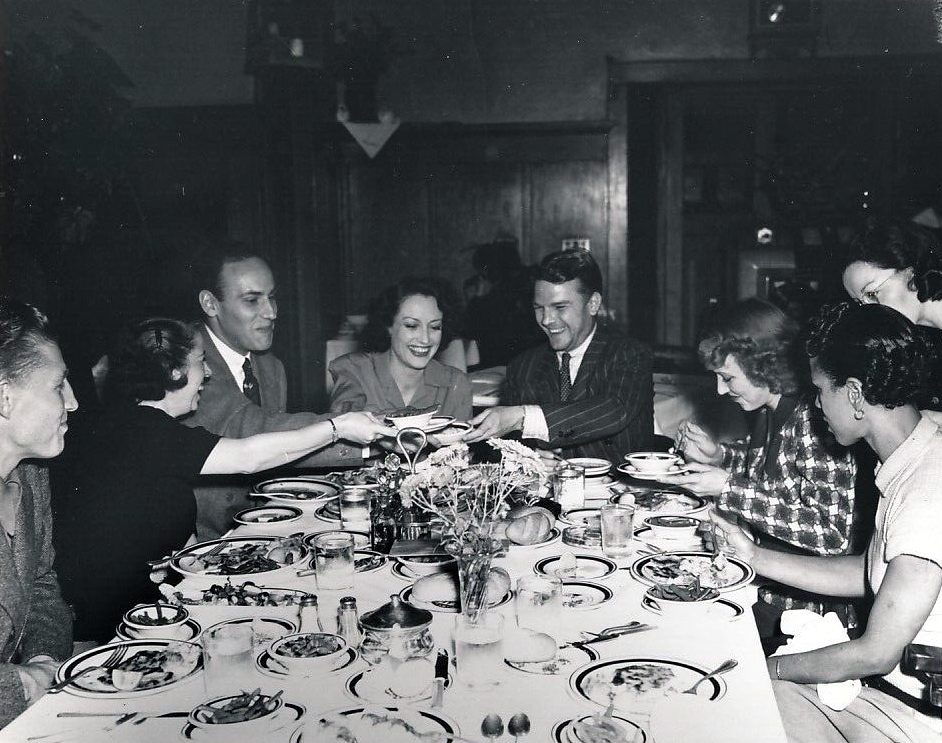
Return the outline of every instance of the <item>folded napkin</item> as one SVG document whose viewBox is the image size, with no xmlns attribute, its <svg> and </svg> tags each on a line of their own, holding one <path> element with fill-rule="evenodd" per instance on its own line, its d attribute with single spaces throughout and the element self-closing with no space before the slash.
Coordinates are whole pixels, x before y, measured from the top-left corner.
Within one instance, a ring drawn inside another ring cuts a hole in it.
<svg viewBox="0 0 942 743">
<path fill-rule="evenodd" d="M 783 611 L 780 622 L 783 634 L 792 635 L 785 645 L 778 648 L 773 655 L 784 655 L 804 652 L 848 641 L 849 637 L 839 618 L 833 611 L 822 616 L 805 609 Z M 817 691 L 821 702 L 833 710 L 840 711 L 849 705 L 858 694 L 861 688 L 861 682 L 855 678 L 841 682 L 817 683 Z"/>
</svg>

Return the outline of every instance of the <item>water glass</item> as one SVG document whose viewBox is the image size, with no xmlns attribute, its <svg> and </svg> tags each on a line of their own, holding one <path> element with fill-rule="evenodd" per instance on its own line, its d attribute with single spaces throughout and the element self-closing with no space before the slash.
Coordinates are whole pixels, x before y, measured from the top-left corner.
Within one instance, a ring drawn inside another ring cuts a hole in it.
<svg viewBox="0 0 942 743">
<path fill-rule="evenodd" d="M 348 589 L 353 587 L 355 565 L 354 560 L 354 538 L 352 534 L 334 533 L 315 535 L 314 542 L 315 566 L 318 589 L 333 590 Z"/>
<path fill-rule="evenodd" d="M 600 511 L 601 525 L 601 541 L 603 554 L 610 558 L 619 558 L 630 557 L 632 553 L 633 525 L 635 510 L 633 506 L 618 504 L 608 504 L 601 507 Z"/>
<path fill-rule="evenodd" d="M 563 511 L 583 507 L 585 503 L 585 480 L 583 467 L 566 463 L 558 466 L 554 472 L 553 483 L 554 500 L 559 503 Z"/>
<path fill-rule="evenodd" d="M 476 620 L 463 614 L 457 615 L 454 634 L 457 672 L 459 680 L 465 686 L 474 690 L 484 690 L 492 688 L 498 684 L 503 670 L 503 632 L 504 616 L 498 612 L 486 611 Z"/>
<path fill-rule="evenodd" d="M 226 624 L 203 633 L 201 639 L 203 650 L 205 692 L 209 698 L 250 691 L 259 685 L 255 665 L 255 642 L 254 633 L 250 624 Z"/>
<path fill-rule="evenodd" d="M 368 489 L 355 488 L 343 489 L 339 497 L 341 519 L 344 528 L 369 532 L 371 515 L 370 509 L 371 503 L 371 493 Z"/>
<path fill-rule="evenodd" d="M 542 632 L 554 637 L 559 630 L 562 617 L 563 600 L 562 581 L 559 577 L 543 575 L 527 575 L 518 579 L 515 601 L 515 607 L 518 627 Z"/>
</svg>

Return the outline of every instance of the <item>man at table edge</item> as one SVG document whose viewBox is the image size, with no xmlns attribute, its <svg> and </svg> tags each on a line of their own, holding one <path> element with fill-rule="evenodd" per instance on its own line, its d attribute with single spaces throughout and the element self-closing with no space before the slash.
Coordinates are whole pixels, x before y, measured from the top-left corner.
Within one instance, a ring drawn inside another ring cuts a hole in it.
<svg viewBox="0 0 942 743">
<path fill-rule="evenodd" d="M 465 439 L 470 442 L 517 432 L 541 449 L 558 450 L 562 457 L 598 457 L 618 462 L 626 452 L 649 447 L 653 433 L 653 354 L 648 346 L 598 322 L 603 286 L 600 268 L 587 250 L 553 252 L 545 257 L 537 268 L 533 293 L 534 316 L 549 342 L 524 352 L 510 361 L 498 406 L 484 411 L 470 421 L 476 427 Z"/>
<path fill-rule="evenodd" d="M 273 274 L 267 262 L 248 246 L 236 241 L 226 241 L 209 248 L 198 257 L 194 267 L 198 302 L 203 314 L 200 330 L 210 375 L 204 384 L 197 410 L 182 422 L 189 427 L 201 427 L 220 436 L 242 438 L 264 432 L 294 430 L 331 417 L 307 412 L 286 413 L 287 382 L 283 363 L 270 351 L 278 312 Z M 223 484 L 201 486 L 195 490 L 198 506 L 197 535 L 201 539 L 219 536 L 231 527 L 233 514 L 249 505 L 245 483 L 228 480 Z M 369 452 L 361 447 L 339 442 L 296 462 L 295 466 L 311 467 L 360 466 Z"/>
</svg>

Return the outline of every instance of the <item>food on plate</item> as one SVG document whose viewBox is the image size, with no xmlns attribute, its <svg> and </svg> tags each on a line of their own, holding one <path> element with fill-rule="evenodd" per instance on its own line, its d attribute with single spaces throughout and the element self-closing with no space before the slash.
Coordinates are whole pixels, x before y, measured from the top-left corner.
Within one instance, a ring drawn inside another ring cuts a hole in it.
<svg viewBox="0 0 942 743">
<path fill-rule="evenodd" d="M 249 721 L 263 717 L 270 714 L 279 707 L 280 692 L 273 696 L 260 693 L 260 687 L 251 692 L 245 692 L 235 696 L 224 698 L 221 704 L 213 703 L 206 704 L 201 707 L 204 714 L 200 715 L 201 721 L 211 724 L 229 724 Z"/>
<path fill-rule="evenodd" d="M 355 552 L 354 568 L 356 572 L 361 572 L 371 570 L 381 566 L 384 561 L 384 555 L 365 552 Z"/>
<path fill-rule="evenodd" d="M 167 584 L 161 584 L 160 591 L 172 602 L 184 605 L 213 605 L 256 606 L 292 606 L 299 605 L 303 597 L 310 595 L 305 592 L 290 589 L 262 588 L 252 582 L 248 581 L 237 586 L 227 582 L 225 585 L 215 584 L 204 590 L 198 591 L 180 591 Z"/>
<path fill-rule="evenodd" d="M 430 730 L 423 730 L 422 719 L 417 713 L 404 710 L 390 710 L 380 707 L 373 708 L 367 707 L 361 713 L 327 715 L 323 717 L 314 725 L 306 727 L 306 731 L 313 731 L 313 743 L 395 743 L 439 743 L 443 738 L 442 730 L 438 726 Z"/>
<path fill-rule="evenodd" d="M 335 635 L 323 633 L 308 633 L 291 638 L 282 643 L 276 644 L 275 651 L 277 655 L 295 658 L 306 658 L 326 656 L 335 653 L 341 649 L 343 645 L 342 639 Z"/>
<path fill-rule="evenodd" d="M 189 643 L 181 642 L 170 642 L 162 649 L 143 649 L 124 659 L 115 668 L 102 668 L 95 678 L 101 684 L 124 690 L 141 690 L 163 686 L 190 674 L 198 664 L 201 653 L 200 647 Z"/>
<path fill-rule="evenodd" d="M 301 560 L 306 554 L 305 548 L 297 540 L 287 539 L 274 543 L 244 544 L 213 554 L 207 553 L 183 556 L 179 560 L 179 566 L 188 571 L 216 575 L 227 575 L 248 574 L 272 571 Z"/>
<path fill-rule="evenodd" d="M 610 668 L 601 669 L 597 672 L 587 676 L 585 680 L 585 692 L 593 699 L 602 704 L 606 700 L 614 703 L 616 707 L 624 709 L 642 705 L 646 707 L 653 704 L 658 698 L 681 692 L 682 682 L 678 681 L 674 670 L 671 666 L 660 663 L 639 662 L 628 662 L 616 668 L 613 674 Z"/>
<path fill-rule="evenodd" d="M 150 611 L 155 609 L 155 605 L 151 604 L 140 608 L 139 610 L 129 612 L 127 616 L 128 621 L 138 625 L 147 627 L 154 626 L 164 626 L 178 623 L 186 619 L 186 613 L 182 608 L 171 606 L 161 605 L 161 610 L 159 614 L 155 611 Z"/>
<path fill-rule="evenodd" d="M 716 559 L 707 555 L 699 556 L 664 555 L 653 555 L 643 568 L 642 573 L 656 583 L 666 583 L 690 586 L 697 583 L 701 586 L 711 588 L 724 588 L 742 577 L 742 570 L 734 564 L 729 562 L 721 553 Z"/>
<path fill-rule="evenodd" d="M 344 471 L 339 471 L 330 473 L 324 477 L 340 487 L 346 487 L 368 485 L 374 485 L 379 482 L 386 474 L 386 470 L 379 465 L 376 464 L 365 467 Z"/>
<path fill-rule="evenodd" d="M 504 656 L 508 661 L 520 663 L 537 662 L 545 662 L 553 660 L 557 653 L 557 645 L 555 640 L 547 634 L 523 628 L 519 628 L 511 631 L 506 635 L 503 644 Z"/>
<path fill-rule="evenodd" d="M 719 592 L 713 587 L 702 586 L 696 581 L 691 585 L 668 583 L 658 583 L 649 592 L 653 598 L 670 601 L 695 602 L 700 601 L 709 601 L 719 596 Z"/>
<path fill-rule="evenodd" d="M 438 411 L 436 406 L 428 406 L 424 408 L 418 408 L 410 406 L 406 406 L 395 410 L 387 414 L 387 418 L 398 418 L 409 417 L 428 414 L 433 414 Z"/>
<path fill-rule="evenodd" d="M 645 491 L 634 493 L 634 501 L 637 508 L 642 510 L 653 511 L 675 510 L 682 512 L 689 511 L 700 505 L 696 499 L 684 494 L 666 491 Z"/>
<path fill-rule="evenodd" d="M 576 555 L 570 551 L 566 551 L 561 554 L 553 567 L 551 572 L 562 578 L 574 578 L 578 576 L 578 561 Z"/>
<path fill-rule="evenodd" d="M 594 715 L 590 717 L 573 721 L 572 726 L 577 738 L 583 743 L 625 743 L 633 738 L 636 729 L 630 730 L 608 715 Z"/>
<path fill-rule="evenodd" d="M 459 600 L 459 583 L 457 573 L 453 571 L 437 572 L 421 577 L 413 585 L 411 598 L 445 608 L 458 608 Z M 510 589 L 510 579 L 506 571 L 499 568 L 491 568 L 488 577 L 486 593 L 488 605 L 498 604 L 506 595 Z"/>
<path fill-rule="evenodd" d="M 256 487 L 258 493 L 269 494 L 281 498 L 301 500 L 309 500 L 334 495 L 334 490 L 331 485 L 322 481 L 314 480 L 291 479 L 287 480 L 277 480 L 261 483 Z"/>
</svg>

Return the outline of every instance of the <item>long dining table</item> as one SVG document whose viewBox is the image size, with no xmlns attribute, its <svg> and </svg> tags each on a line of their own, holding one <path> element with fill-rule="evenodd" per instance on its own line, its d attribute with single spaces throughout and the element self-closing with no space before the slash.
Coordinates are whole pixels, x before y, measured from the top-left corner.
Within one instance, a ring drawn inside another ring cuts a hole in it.
<svg viewBox="0 0 942 743">
<path fill-rule="evenodd" d="M 601 659 L 641 658 L 672 659 L 710 670 L 732 657 L 739 665 L 723 676 L 724 692 L 714 701 L 677 694 L 663 698 L 649 714 L 626 717 L 639 726 L 627 743 L 683 743 L 712 741 L 762 743 L 784 743 L 785 739 L 750 606 L 756 599 L 756 586 L 748 584 L 723 594 L 724 599 L 743 608 L 743 612 L 709 611 L 693 619 L 666 618 L 641 606 L 646 587 L 628 569 L 638 555 L 618 560 L 619 570 L 598 581 L 610 589 L 614 597 L 590 609 L 565 608 L 555 639 L 561 644 L 585 637 L 580 633 L 638 621 L 652 625 L 652 629 L 591 645 Z M 123 741 L 141 743 L 199 739 L 198 735 L 183 736 L 186 712 L 207 699 L 202 679 L 196 678 L 156 692 L 125 698 L 78 696 L 69 690 L 45 696 L 0 732 L 0 741 L 14 743 L 76 743 L 80 741 Z M 517 743 L 568 743 L 561 722 L 603 712 L 603 708 L 581 697 L 571 688 L 570 677 L 578 662 L 554 675 L 527 673 L 505 664 L 498 672 L 499 685 L 487 691 L 473 691 L 462 686 L 459 669 L 451 668 L 454 678 L 437 713 L 454 723 L 463 738 L 484 742 L 480 724 L 487 714 L 499 714 L 505 724 L 517 713 L 524 712 L 531 722 L 530 732 Z M 257 671 L 256 686 L 267 694 L 283 690 L 284 699 L 304 707 L 305 713 L 296 726 L 283 732 L 283 740 L 298 743 L 316 740 L 312 729 L 323 712 L 366 704 L 351 693 L 350 677 L 370 668 L 360 656 L 351 665 L 310 678 Z M 352 594 L 357 600 L 360 614 L 383 605 L 410 584 L 394 572 L 392 558 L 378 570 L 356 574 L 352 590 L 318 590 L 315 575 L 279 578 L 277 587 L 300 589 L 318 595 L 320 616 L 329 632 L 333 629 L 340 597 Z M 536 561 L 568 551 L 600 556 L 600 549 L 569 547 L 556 539 L 540 546 L 513 546 L 493 563 L 508 570 L 514 584 L 518 577 L 533 573 Z M 339 528 L 337 523 L 318 518 L 308 507 L 298 522 L 265 525 L 263 534 L 309 533 Z M 204 629 L 213 623 L 247 614 L 243 606 L 190 606 L 191 615 Z M 447 648 L 454 657 L 453 632 L 455 613 L 434 612 L 431 628 L 436 647 Z M 514 601 L 492 609 L 505 614 L 505 628 L 515 625 Z M 231 537 L 263 533 L 243 524 L 230 532 Z M 648 537 L 636 549 L 664 546 L 664 542 Z M 121 713 L 138 713 L 138 718 L 119 723 Z M 196 587 L 189 578 L 180 582 L 180 589 Z M 493 740 L 512 740 L 508 733 Z M 413 705 L 427 709 L 427 700 Z"/>
</svg>

